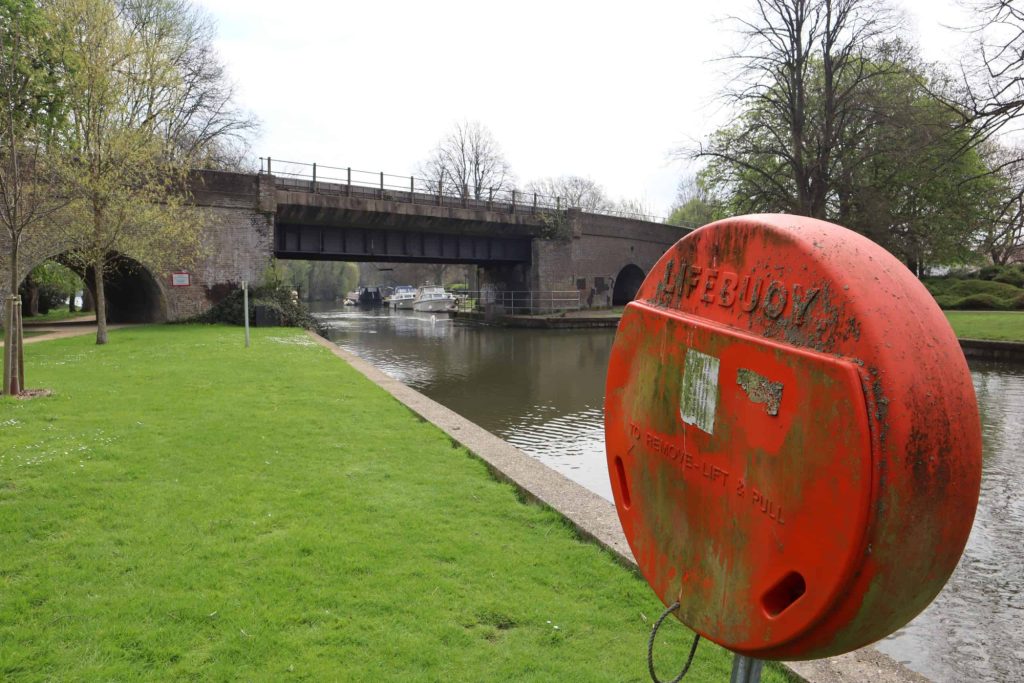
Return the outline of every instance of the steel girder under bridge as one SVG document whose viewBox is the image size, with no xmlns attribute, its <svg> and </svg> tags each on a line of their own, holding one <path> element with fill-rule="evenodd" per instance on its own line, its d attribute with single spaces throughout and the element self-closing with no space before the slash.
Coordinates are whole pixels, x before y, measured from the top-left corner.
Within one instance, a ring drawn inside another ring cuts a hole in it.
<svg viewBox="0 0 1024 683">
<path fill-rule="evenodd" d="M 321 260 L 360 261 L 495 264 L 529 263 L 531 254 L 531 238 L 482 235 L 471 235 L 388 229 L 369 229 L 345 226 L 325 226 L 278 223 L 276 227 L 275 256 L 279 258 Z"/>
</svg>

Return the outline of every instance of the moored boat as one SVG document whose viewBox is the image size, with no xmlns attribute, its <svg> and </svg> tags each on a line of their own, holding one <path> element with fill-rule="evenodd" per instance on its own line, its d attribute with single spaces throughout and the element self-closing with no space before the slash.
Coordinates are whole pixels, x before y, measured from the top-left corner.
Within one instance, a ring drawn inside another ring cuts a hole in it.
<svg viewBox="0 0 1024 683">
<path fill-rule="evenodd" d="M 392 309 L 412 309 L 417 296 L 417 291 L 415 287 L 411 286 L 403 286 L 401 285 L 396 287 L 388 301 L 389 305 Z"/>
<path fill-rule="evenodd" d="M 447 312 L 454 308 L 456 299 L 454 295 L 445 291 L 443 287 L 437 286 L 424 286 L 419 289 L 415 300 L 412 305 L 413 310 L 420 312 Z"/>
</svg>

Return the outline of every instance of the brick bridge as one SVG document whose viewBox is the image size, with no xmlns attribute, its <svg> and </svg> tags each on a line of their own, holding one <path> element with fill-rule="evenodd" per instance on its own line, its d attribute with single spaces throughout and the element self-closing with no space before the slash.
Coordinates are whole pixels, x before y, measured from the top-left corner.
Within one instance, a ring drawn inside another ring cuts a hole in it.
<svg viewBox="0 0 1024 683">
<path fill-rule="evenodd" d="M 329 182 L 313 177 L 204 171 L 194 173 L 193 202 L 203 208 L 203 256 L 189 271 L 188 286 L 172 286 L 171 272 L 153 273 L 141 263 L 121 279 L 111 278 L 108 300 L 111 321 L 147 321 L 180 320 L 204 311 L 245 280 L 259 282 L 272 258 L 353 261 L 455 263 L 476 265 L 477 286 L 511 290 L 580 290 L 584 302 L 597 307 L 630 301 L 646 273 L 667 248 L 688 231 L 682 228 L 631 218 L 587 213 L 548 202 L 533 195 L 477 193 L 477 197 L 416 186 L 415 179 L 405 178 L 405 188 L 387 184 L 382 173 L 378 183 Z"/>
</svg>

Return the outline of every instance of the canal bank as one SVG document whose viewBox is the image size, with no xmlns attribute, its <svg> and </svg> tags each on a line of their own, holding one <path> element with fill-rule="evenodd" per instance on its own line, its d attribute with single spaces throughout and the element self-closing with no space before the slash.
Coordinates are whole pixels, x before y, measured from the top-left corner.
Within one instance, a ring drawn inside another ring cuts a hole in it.
<svg viewBox="0 0 1024 683">
<path fill-rule="evenodd" d="M 626 567 L 638 573 L 638 567 L 623 533 L 614 504 L 564 476 L 451 410 L 427 397 L 317 334 L 308 332 L 311 337 L 420 417 L 434 425 L 486 464 L 496 478 L 511 483 L 528 499 L 546 505 L 564 517 L 582 537 L 592 540 L 611 552 Z M 809 683 L 840 683 L 871 680 L 877 683 L 927 683 L 927 679 L 870 646 L 843 656 L 807 662 L 788 662 L 784 665 L 792 674 Z"/>
<path fill-rule="evenodd" d="M 336 344 L 452 410 L 610 501 L 603 437 L 604 378 L 613 337 L 613 329 L 531 330 L 465 323 L 447 318 L 365 311 L 322 310 L 319 315 Z M 1024 366 L 969 360 L 981 412 L 985 447 L 981 500 L 973 532 L 960 565 L 937 600 L 905 628 L 876 645 L 876 649 L 937 681 L 984 680 L 1013 683 L 1024 679 L 1024 663 L 1017 654 L 1024 651 L 1024 635 L 1018 627 L 1024 610 L 1024 568 L 1018 560 L 1019 537 L 1024 536 L 1024 514 L 1019 493 L 1024 483 L 1024 395 Z"/>
<path fill-rule="evenodd" d="M 468 322 L 488 324 L 504 327 L 527 329 L 616 329 L 622 312 L 594 310 L 587 311 L 576 311 L 547 315 L 525 315 L 488 313 L 477 311 L 458 311 L 451 313 L 452 319 Z M 962 338 L 958 340 L 966 358 L 999 362 L 1024 363 L 1024 342 Z"/>
</svg>

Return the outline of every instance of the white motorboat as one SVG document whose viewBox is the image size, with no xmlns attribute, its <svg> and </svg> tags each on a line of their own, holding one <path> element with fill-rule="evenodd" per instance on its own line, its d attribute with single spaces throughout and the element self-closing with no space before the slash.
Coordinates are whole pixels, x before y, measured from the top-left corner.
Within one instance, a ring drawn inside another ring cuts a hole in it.
<svg viewBox="0 0 1024 683">
<path fill-rule="evenodd" d="M 443 287 L 437 286 L 426 286 L 420 288 L 417 293 L 416 299 L 412 306 L 413 310 L 420 312 L 446 312 L 454 309 L 456 299 L 454 295 L 445 291 Z"/>
<path fill-rule="evenodd" d="M 417 296 L 417 291 L 415 287 L 411 286 L 397 286 L 389 299 L 389 304 L 392 309 L 412 309 Z"/>
</svg>

